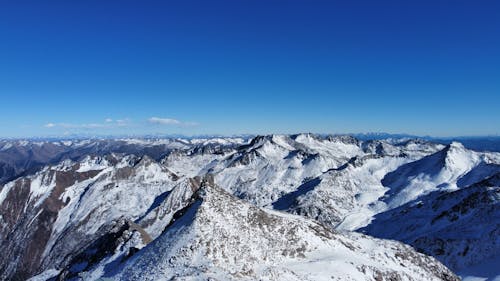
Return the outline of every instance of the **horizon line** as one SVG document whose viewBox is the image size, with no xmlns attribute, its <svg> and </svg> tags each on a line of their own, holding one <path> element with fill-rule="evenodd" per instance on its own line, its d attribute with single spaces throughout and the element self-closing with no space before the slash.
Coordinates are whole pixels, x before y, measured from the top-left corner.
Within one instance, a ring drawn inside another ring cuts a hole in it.
<svg viewBox="0 0 500 281">
<path fill-rule="evenodd" d="M 101 139 L 105 140 L 120 139 L 190 139 L 196 139 L 231 138 L 252 138 L 260 136 L 267 136 L 280 135 L 291 136 L 295 135 L 308 134 L 320 136 L 350 136 L 358 138 L 368 137 L 389 138 L 405 138 L 428 139 L 445 139 L 482 138 L 500 138 L 500 134 L 462 135 L 439 136 L 402 133 L 370 132 L 346 133 L 324 133 L 302 132 L 295 133 L 264 133 L 266 134 L 256 133 L 226 134 L 149 134 L 85 134 L 63 135 L 35 136 L 24 136 L 0 137 L 0 141 L 24 141 L 37 140 L 41 141 L 60 140 L 72 140 Z"/>
</svg>

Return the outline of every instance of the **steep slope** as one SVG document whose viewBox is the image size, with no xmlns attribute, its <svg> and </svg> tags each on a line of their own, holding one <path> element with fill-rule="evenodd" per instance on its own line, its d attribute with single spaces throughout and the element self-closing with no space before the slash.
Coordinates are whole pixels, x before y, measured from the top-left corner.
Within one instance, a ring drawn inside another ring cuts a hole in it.
<svg viewBox="0 0 500 281">
<path fill-rule="evenodd" d="M 468 275 L 469 268 L 497 259 L 500 255 L 500 172 L 482 181 L 465 188 L 454 191 L 435 191 L 414 201 L 410 202 L 399 207 L 375 216 L 375 220 L 365 228 L 361 229 L 362 232 L 381 238 L 394 239 L 407 243 L 424 253 L 434 256 L 456 272 Z M 491 267 L 488 273 L 490 278 L 500 277 L 500 272 L 497 267 Z"/>
<path fill-rule="evenodd" d="M 273 203 L 274 208 L 315 219 L 332 228 L 344 230 L 353 230 L 366 225 L 374 214 L 386 209 L 386 204 L 379 200 L 387 190 L 380 182 L 381 178 L 388 172 L 407 162 L 407 157 L 387 156 L 375 156 L 354 157 L 338 168 L 329 170 L 320 176 L 309 181 L 300 186 L 297 190 L 282 197 Z"/>
<path fill-rule="evenodd" d="M 454 190 L 463 186 L 480 180 L 496 172 L 500 163 L 500 157 L 498 153 L 481 153 L 465 149 L 460 143 L 453 142 L 442 150 L 419 160 L 402 166 L 396 170 L 386 175 L 382 180 L 382 184 L 390 189 L 386 196 L 386 202 L 392 207 L 396 207 L 435 190 Z M 473 170 L 480 165 L 490 166 L 488 169 L 480 168 L 481 172 Z"/>
<path fill-rule="evenodd" d="M 191 204 L 179 213 L 174 223 L 156 240 L 138 252 L 122 265 L 106 276 L 111 280 L 258 280 L 397 280 L 459 280 L 451 272 L 432 258 L 419 254 L 409 247 L 399 243 L 374 239 L 358 234 L 351 233 L 346 236 L 332 232 L 319 224 L 300 217 L 257 208 L 234 197 L 205 180 L 201 188 L 195 193 Z M 99 277 L 94 271 L 80 274 L 83 279 L 92 280 Z"/>
<path fill-rule="evenodd" d="M 193 194 L 200 188 L 201 177 L 182 179 L 169 191 L 163 193 L 156 197 L 154 202 L 146 212 L 134 221 L 128 218 L 125 213 L 125 218 L 121 217 L 112 221 L 107 226 L 106 231 L 99 236 L 94 238 L 93 242 L 89 244 L 83 249 L 77 249 L 65 263 L 59 264 L 54 264 L 45 268 L 44 272 L 32 279 L 35 280 L 45 280 L 54 276 L 59 280 L 73 279 L 84 275 L 84 280 L 91 279 L 95 279 L 91 276 L 87 276 L 85 272 L 91 270 L 93 276 L 106 276 L 113 272 L 117 266 L 130 257 L 146 245 L 158 237 L 174 221 L 175 221 L 184 208 L 193 202 Z"/>
<path fill-rule="evenodd" d="M 0 258 L 0 279 L 15 279 L 22 280 L 50 266 L 63 266 L 83 249 L 87 247 L 116 228 L 130 227 L 131 223 L 145 215 L 154 203 L 156 196 L 169 191 L 177 184 L 178 177 L 147 156 L 140 158 L 133 156 L 108 155 L 104 157 L 87 157 L 79 162 L 65 161 L 56 166 L 49 166 L 32 176 L 24 177 L 9 183 L 0 191 L 1 228 L 0 233 L 2 240 L 0 247 L 4 254 Z"/>
</svg>

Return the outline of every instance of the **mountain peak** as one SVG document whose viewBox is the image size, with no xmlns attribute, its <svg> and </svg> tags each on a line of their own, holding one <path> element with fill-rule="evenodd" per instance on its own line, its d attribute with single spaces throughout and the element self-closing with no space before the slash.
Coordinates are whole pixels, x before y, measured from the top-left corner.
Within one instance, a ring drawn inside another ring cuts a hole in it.
<svg viewBox="0 0 500 281">
<path fill-rule="evenodd" d="M 449 146 L 451 147 L 449 148 L 456 149 L 464 150 L 465 148 L 463 144 L 459 142 L 455 141 L 451 142 Z"/>
<path fill-rule="evenodd" d="M 134 280 L 138 278 L 144 280 L 180 278 L 231 280 L 326 280 L 330 278 L 350 279 L 376 279 L 380 276 L 391 276 L 413 280 L 459 280 L 450 271 L 433 259 L 417 253 L 411 248 L 398 243 L 379 240 L 356 234 L 346 236 L 331 231 L 317 223 L 300 217 L 258 208 L 237 198 L 211 183 L 211 178 L 197 179 L 201 185 L 194 201 L 185 209 L 161 236 L 135 255 L 123 265 L 112 279 L 117 280 Z M 380 258 L 385 255 L 392 259 Z M 369 252 L 364 250 L 369 245 Z"/>
</svg>

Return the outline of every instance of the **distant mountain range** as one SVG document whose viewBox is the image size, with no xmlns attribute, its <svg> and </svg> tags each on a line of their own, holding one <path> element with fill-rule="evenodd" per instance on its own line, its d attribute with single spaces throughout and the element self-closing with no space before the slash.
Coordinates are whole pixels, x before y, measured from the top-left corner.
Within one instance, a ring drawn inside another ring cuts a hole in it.
<svg viewBox="0 0 500 281">
<path fill-rule="evenodd" d="M 323 137 L 334 136 L 344 136 L 348 135 L 364 141 L 373 140 L 402 139 L 418 139 L 427 140 L 444 144 L 449 144 L 454 141 L 462 143 L 466 147 L 475 150 L 500 152 L 500 135 L 469 136 L 440 137 L 426 136 L 422 136 L 407 134 L 400 134 L 376 132 L 370 133 L 333 134 L 316 134 Z M 49 142 L 67 141 L 90 140 L 88 139 L 96 140 L 139 139 L 148 140 L 171 139 L 184 139 L 188 140 L 192 139 L 239 138 L 248 140 L 258 136 L 254 134 L 222 135 L 215 135 L 211 134 L 190 136 L 178 134 L 152 134 L 150 135 L 124 135 L 120 136 L 112 135 L 81 135 L 57 136 L 22 138 L 0 138 L 0 141 L 14 141 Z"/>
<path fill-rule="evenodd" d="M 493 280 L 500 277 L 497 267 L 500 255 L 500 153 L 492 147 L 500 147 L 497 137 L 440 140 L 399 135 L 374 134 L 366 135 L 333 135 L 298 134 L 246 137 L 86 139 L 58 140 L 0 140 L 0 275 L 1 280 L 172 280 L 456 280 L 460 277 Z"/>
</svg>

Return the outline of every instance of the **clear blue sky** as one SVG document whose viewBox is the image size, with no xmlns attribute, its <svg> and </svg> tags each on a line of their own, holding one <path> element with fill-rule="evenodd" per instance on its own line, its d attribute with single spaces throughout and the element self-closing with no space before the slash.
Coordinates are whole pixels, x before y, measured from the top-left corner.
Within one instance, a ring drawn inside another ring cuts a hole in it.
<svg viewBox="0 0 500 281">
<path fill-rule="evenodd" d="M 76 134 L 223 134 L 317 132 L 321 133 L 384 132 L 442 136 L 500 134 L 500 1 L 308 1 L 265 0 L 260 1 L 0 1 L 0 137 Z"/>
</svg>

